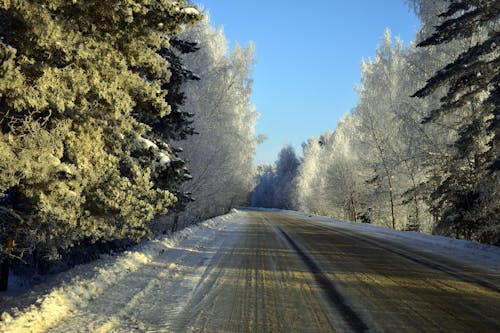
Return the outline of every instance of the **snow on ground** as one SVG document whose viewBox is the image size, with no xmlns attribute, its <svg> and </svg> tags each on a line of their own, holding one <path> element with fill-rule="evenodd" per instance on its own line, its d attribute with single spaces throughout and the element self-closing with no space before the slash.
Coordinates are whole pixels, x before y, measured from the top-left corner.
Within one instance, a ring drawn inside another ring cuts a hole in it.
<svg viewBox="0 0 500 333">
<path fill-rule="evenodd" d="M 32 291 L 20 296 L 11 296 L 3 294 L 0 298 L 0 332 L 42 332 L 58 323 L 61 319 L 75 312 L 77 308 L 84 307 L 91 300 L 123 280 L 132 273 L 142 269 L 160 257 L 166 255 L 182 242 L 183 248 L 195 251 L 201 240 L 209 240 L 214 238 L 220 230 L 225 228 L 225 222 L 231 220 L 237 213 L 234 209 L 231 213 L 205 221 L 196 226 L 191 226 L 170 236 L 144 242 L 117 256 L 104 256 L 93 262 L 75 267 L 68 271 L 60 274 L 48 283 L 35 287 Z M 177 270 L 176 265 L 172 263 L 167 267 L 172 270 Z"/>
<path fill-rule="evenodd" d="M 224 233 L 220 231 L 238 230 L 245 224 L 242 215 L 236 209 L 229 214 L 208 220 L 197 226 L 192 226 L 170 236 L 144 242 L 130 250 L 116 256 L 104 256 L 98 260 L 72 269 L 20 296 L 0 296 L 0 332 L 65 332 L 73 330 L 62 319 L 70 317 L 69 322 L 78 327 L 83 327 L 91 331 L 113 331 L 114 327 L 130 327 L 131 331 L 143 331 L 138 322 L 127 323 L 129 313 L 137 312 L 136 318 L 145 318 L 146 322 L 165 317 L 172 318 L 184 307 L 189 294 L 197 284 L 211 258 L 230 232 Z M 426 252 L 435 256 L 440 256 L 496 273 L 500 273 L 500 248 L 466 241 L 412 232 L 403 232 L 367 224 L 348 222 L 298 212 L 267 209 L 262 211 L 274 211 L 296 217 L 303 223 L 304 219 L 335 227 L 359 238 L 378 239 L 409 249 L 414 249 L 421 253 Z M 92 301 L 101 298 L 106 299 L 100 308 L 88 315 L 96 315 L 90 319 L 77 316 L 80 310 L 96 306 Z M 149 309 L 145 304 L 160 291 L 162 295 L 168 295 L 168 301 L 160 297 L 156 302 L 157 313 L 148 313 Z M 123 313 L 114 313 L 111 309 L 112 302 L 120 304 Z"/>
<path fill-rule="evenodd" d="M 304 218 L 329 224 L 342 229 L 354 231 L 359 234 L 377 238 L 396 243 L 400 243 L 406 247 L 440 256 L 460 262 L 464 264 L 478 267 L 482 269 L 491 271 L 495 273 L 500 273 L 500 249 L 499 247 L 446 237 L 426 234 L 417 232 L 399 231 L 390 228 L 368 224 L 352 222 L 348 222 L 321 216 L 299 212 L 271 209 L 261 209 L 264 211 L 275 211 L 293 215 L 299 218 Z"/>
</svg>

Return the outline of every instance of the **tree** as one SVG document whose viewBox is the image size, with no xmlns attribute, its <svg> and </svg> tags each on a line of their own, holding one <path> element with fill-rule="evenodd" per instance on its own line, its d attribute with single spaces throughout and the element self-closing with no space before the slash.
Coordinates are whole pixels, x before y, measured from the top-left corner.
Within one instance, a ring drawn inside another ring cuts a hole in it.
<svg viewBox="0 0 500 333">
<path fill-rule="evenodd" d="M 295 183 L 300 162 L 295 153 L 293 146 L 286 144 L 279 153 L 278 158 L 274 166 L 268 166 L 264 165 L 258 168 L 256 179 L 257 184 L 251 195 L 250 204 L 254 207 L 260 207 L 286 209 L 293 209 L 297 206 L 294 200 Z"/>
<path fill-rule="evenodd" d="M 421 41 L 426 38 L 431 34 L 432 34 L 436 26 L 442 23 L 443 19 L 436 14 L 441 13 L 446 10 L 449 0 L 404 0 L 420 19 L 421 25 L 417 33 L 416 37 L 416 41 Z"/>
<path fill-rule="evenodd" d="M 303 160 L 299 167 L 296 185 L 295 200 L 297 204 L 297 208 L 302 211 L 311 213 L 328 215 L 328 208 L 324 200 L 328 198 L 327 187 L 324 176 L 327 165 L 323 160 L 324 156 L 324 149 L 328 144 L 328 139 L 332 133 L 326 133 L 323 136 L 310 138 L 307 142 L 302 144 L 303 152 Z"/>
<path fill-rule="evenodd" d="M 276 162 L 276 173 L 275 196 L 275 207 L 282 209 L 292 209 L 296 206 L 294 200 L 293 191 L 296 187 L 295 182 L 300 162 L 295 153 L 293 146 L 286 144 L 278 154 L 278 159 Z"/>
<path fill-rule="evenodd" d="M 258 165 L 255 176 L 256 180 L 256 185 L 252 192 L 250 196 L 250 206 L 253 207 L 272 208 L 276 208 L 275 201 L 275 192 L 276 188 L 275 184 L 276 180 L 274 166 L 265 164 L 263 165 Z"/>
<path fill-rule="evenodd" d="M 184 149 L 180 156 L 187 160 L 192 180 L 182 185 L 182 191 L 192 193 L 195 201 L 187 204 L 186 211 L 179 215 L 179 222 L 186 224 L 224 213 L 236 205 L 247 205 L 248 196 L 253 186 L 253 158 L 257 143 L 254 132 L 257 114 L 250 100 L 252 89 L 251 69 L 254 63 L 254 48 L 251 43 L 246 49 L 236 45 L 232 50 L 228 50 L 227 41 L 221 29 L 217 30 L 211 26 L 209 18 L 206 13 L 203 19 L 195 25 L 188 27 L 179 37 L 184 40 L 196 43 L 200 50 L 195 53 L 178 54 L 185 65 L 199 76 L 200 80 L 191 80 L 184 85 L 182 90 L 186 96 L 184 108 L 193 114 L 193 125 L 198 133 L 179 143 Z"/>
<path fill-rule="evenodd" d="M 168 142 L 173 141 L 179 142 L 197 133 L 192 125 L 192 121 L 193 114 L 188 111 L 183 106 L 186 100 L 186 96 L 182 89 L 186 82 L 194 80 L 200 80 L 200 77 L 184 66 L 181 55 L 195 52 L 199 49 L 196 43 L 181 39 L 177 36 L 170 39 L 169 43 L 169 47 L 160 49 L 160 54 L 168 61 L 171 74 L 170 79 L 162 85 L 162 89 L 168 92 L 165 99 L 171 108 L 171 112 L 164 117 L 154 119 L 150 125 L 152 128 L 152 134 L 159 139 L 160 142 L 164 141 Z M 177 201 L 170 211 L 178 212 L 183 211 L 188 203 L 193 200 L 190 193 L 183 192 L 182 185 L 186 180 L 190 180 L 191 176 L 188 172 L 186 161 L 178 155 L 184 150 L 179 147 L 171 146 L 171 150 L 173 157 L 170 162 L 171 168 L 165 169 L 165 174 L 158 176 L 169 181 L 163 183 L 164 188 L 169 190 L 176 196 Z"/>
<path fill-rule="evenodd" d="M 362 186 L 363 172 L 363 168 L 355 146 L 359 119 L 350 115 L 346 115 L 340 119 L 329 143 L 330 143 L 326 148 L 329 152 L 326 154 L 324 162 L 327 166 L 325 177 L 327 183 L 328 193 L 328 197 L 327 204 L 330 208 L 332 217 L 341 218 L 350 221 L 356 221 L 371 222 L 369 216 L 369 212 L 364 202 L 365 190 L 366 186 Z"/>
<path fill-rule="evenodd" d="M 427 179 L 425 164 L 438 154 L 447 141 L 449 128 L 435 126 L 425 127 L 419 122 L 426 109 L 435 105 L 435 98 L 414 99 L 409 96 L 430 71 L 436 68 L 438 62 L 442 63 L 441 57 L 430 57 L 414 47 L 403 48 L 402 42 L 397 39 L 395 44 L 390 32 L 386 31 L 383 41 L 377 50 L 375 59 L 362 62 L 362 86 L 357 89 L 360 99 L 359 103 L 351 113 L 340 120 L 334 132 L 324 134 L 317 154 L 305 154 L 300 177 L 298 181 L 303 190 L 297 194 L 306 211 L 314 206 L 314 211 L 322 214 L 353 221 L 361 221 L 405 229 L 410 225 L 415 229 L 430 230 L 430 219 L 427 210 L 428 189 L 420 184 Z M 309 173 L 304 171 L 312 165 L 316 165 Z"/>
<path fill-rule="evenodd" d="M 499 240 L 499 193 L 497 128 L 498 124 L 498 5 L 494 2 L 474 1 L 472 6 L 465 6 L 466 1 L 454 1 L 460 10 L 446 11 L 453 21 L 434 15 L 447 7 L 447 1 L 409 0 L 422 20 L 422 26 L 416 38 L 421 42 L 429 38 L 435 25 L 446 26 L 448 30 L 461 26 L 460 15 L 471 18 L 471 23 L 463 25 L 463 34 L 442 44 L 431 45 L 423 49 L 412 44 L 405 48 L 400 40 L 393 44 L 391 34 L 387 31 L 374 59 L 362 63 L 362 86 L 358 88 L 360 102 L 347 118 L 340 120 L 334 133 L 327 132 L 319 138 L 311 138 L 305 148 L 297 182 L 297 201 L 301 210 L 357 221 L 361 220 L 408 230 L 430 231 L 493 243 Z M 433 77 L 419 93 L 420 99 L 410 97 L 437 69 L 445 67 L 437 75 L 450 78 L 438 85 Z M 449 110 L 438 106 L 449 101 Z M 476 10 L 481 6 L 489 7 L 480 9 L 482 18 Z M 452 70 L 450 63 L 460 65 Z M 457 70 L 465 72 L 464 76 L 460 76 Z"/>
<path fill-rule="evenodd" d="M 395 229 L 398 224 L 396 217 L 396 209 L 398 193 L 394 183 L 397 175 L 396 171 L 400 161 L 398 154 L 400 141 L 396 139 L 398 135 L 399 122 L 394 111 L 399 103 L 398 95 L 400 87 L 399 82 L 399 74 L 401 66 L 404 66 L 403 59 L 403 48 L 402 41 L 397 38 L 395 47 L 392 47 L 392 38 L 389 30 L 385 31 L 383 43 L 379 47 L 373 61 L 363 63 L 362 68 L 363 73 L 362 80 L 362 86 L 357 90 L 361 101 L 353 111 L 353 116 L 360 118 L 358 130 L 360 134 L 361 148 L 364 152 L 364 163 L 372 169 L 372 176 L 367 180 L 368 184 L 373 185 L 375 190 L 375 197 L 387 197 L 386 203 L 377 200 L 372 209 L 380 209 L 388 206 L 388 211 L 382 213 L 382 217 L 388 215 L 391 227 Z"/>
<path fill-rule="evenodd" d="M 447 10 L 439 16 L 445 19 L 431 36 L 417 45 L 421 47 L 443 44 L 455 40 L 469 39 L 470 46 L 453 61 L 437 72 L 428 80 L 426 85 L 415 93 L 414 97 L 425 97 L 446 86 L 446 94 L 441 98 L 442 106 L 431 111 L 424 119 L 425 123 L 435 121 L 447 115 L 454 114 L 461 117 L 462 121 L 454 147 L 453 153 L 445 164 L 441 165 L 442 178 L 432 195 L 434 200 L 434 210 L 439 212 L 440 218 L 435 232 L 495 243 L 500 241 L 498 186 L 499 152 L 498 147 L 500 108 L 499 104 L 500 40 L 499 25 L 500 7 L 496 1 L 451 0 Z"/>
<path fill-rule="evenodd" d="M 159 51 L 169 47 L 170 36 L 180 32 L 181 24 L 197 21 L 200 16 L 197 10 L 178 1 L 100 1 L 14 0 L 0 2 L 0 125 L 0 210 L 2 243 L 15 238 L 17 255 L 34 249 L 50 257 L 57 257 L 57 249 L 68 248 L 83 239 L 100 240 L 120 239 L 126 237 L 137 240 L 149 234 L 147 222 L 155 216 L 166 212 L 177 199 L 168 189 L 169 175 L 176 172 L 175 153 L 168 142 L 154 136 L 149 123 L 170 113 L 171 108 L 165 99 L 167 92 L 161 88 L 169 81 L 168 62 Z"/>
</svg>

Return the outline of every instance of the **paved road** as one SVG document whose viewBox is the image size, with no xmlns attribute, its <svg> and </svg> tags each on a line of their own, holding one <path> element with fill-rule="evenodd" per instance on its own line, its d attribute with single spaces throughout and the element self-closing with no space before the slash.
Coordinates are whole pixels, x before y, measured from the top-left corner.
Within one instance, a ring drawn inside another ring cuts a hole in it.
<svg viewBox="0 0 500 333">
<path fill-rule="evenodd" d="M 278 213 L 247 211 L 245 224 L 221 246 L 197 287 L 190 303 L 175 321 L 176 325 L 172 329 L 179 332 L 337 332 L 500 332 L 500 289 L 499 278 L 439 259 L 426 256 L 378 240 L 359 236 L 324 224 L 301 220 L 296 217 Z"/>
<path fill-rule="evenodd" d="M 222 228 L 196 240 L 190 239 L 167 251 L 114 285 L 73 310 L 46 331 L 53 332 L 399 332 L 500 332 L 500 275 L 478 270 L 423 251 L 417 252 L 404 246 L 335 226 L 283 213 L 246 210 L 239 212 Z"/>
</svg>

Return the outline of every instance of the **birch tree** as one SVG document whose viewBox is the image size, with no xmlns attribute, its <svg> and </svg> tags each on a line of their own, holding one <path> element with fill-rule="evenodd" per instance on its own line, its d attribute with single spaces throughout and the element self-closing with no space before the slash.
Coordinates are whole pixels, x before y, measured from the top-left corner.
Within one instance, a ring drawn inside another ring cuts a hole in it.
<svg viewBox="0 0 500 333">
<path fill-rule="evenodd" d="M 223 214 L 234 206 L 247 204 L 249 194 L 253 186 L 253 158 L 257 143 L 254 131 L 257 114 L 250 100 L 252 89 L 251 71 L 254 64 L 254 47 L 252 43 L 245 48 L 236 45 L 230 52 L 222 29 L 216 30 L 211 25 L 207 14 L 199 23 L 186 29 L 180 36 L 185 39 L 197 43 L 199 51 L 181 56 L 184 64 L 200 77 L 200 80 L 187 83 L 184 90 L 186 97 L 184 108 L 193 114 L 193 127 L 199 133 L 179 143 L 184 149 L 181 156 L 188 161 L 192 180 L 183 186 L 183 191 L 192 193 L 195 202 L 188 204 L 185 212 L 180 215 L 184 223 L 191 223 L 211 216 Z"/>
</svg>

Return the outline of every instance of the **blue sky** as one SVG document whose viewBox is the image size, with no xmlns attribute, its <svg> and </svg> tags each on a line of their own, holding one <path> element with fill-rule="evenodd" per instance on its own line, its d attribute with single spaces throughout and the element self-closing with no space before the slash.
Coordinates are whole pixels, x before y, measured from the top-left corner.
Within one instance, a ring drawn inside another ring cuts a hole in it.
<svg viewBox="0 0 500 333">
<path fill-rule="evenodd" d="M 272 1 L 256 0 L 194 0 L 199 5 L 209 10 L 212 24 L 218 27 L 222 26 L 231 46 L 237 43 L 245 46 L 250 40 L 256 44 L 257 63 L 253 71 L 254 82 L 252 100 L 261 116 L 258 120 L 256 131 L 267 135 L 268 139 L 258 147 L 255 159 L 256 164 L 274 162 L 280 149 L 286 144 L 292 144 L 296 150 L 301 155 L 301 143 L 313 136 L 318 136 L 328 130 L 334 130 L 338 119 L 356 105 L 358 100 L 353 87 L 360 82 L 360 62 L 373 56 L 386 28 L 390 28 L 394 36 L 400 36 L 406 44 L 413 40 L 420 24 L 403 0 L 342 0 L 290 1 L 276 0 Z"/>
</svg>

